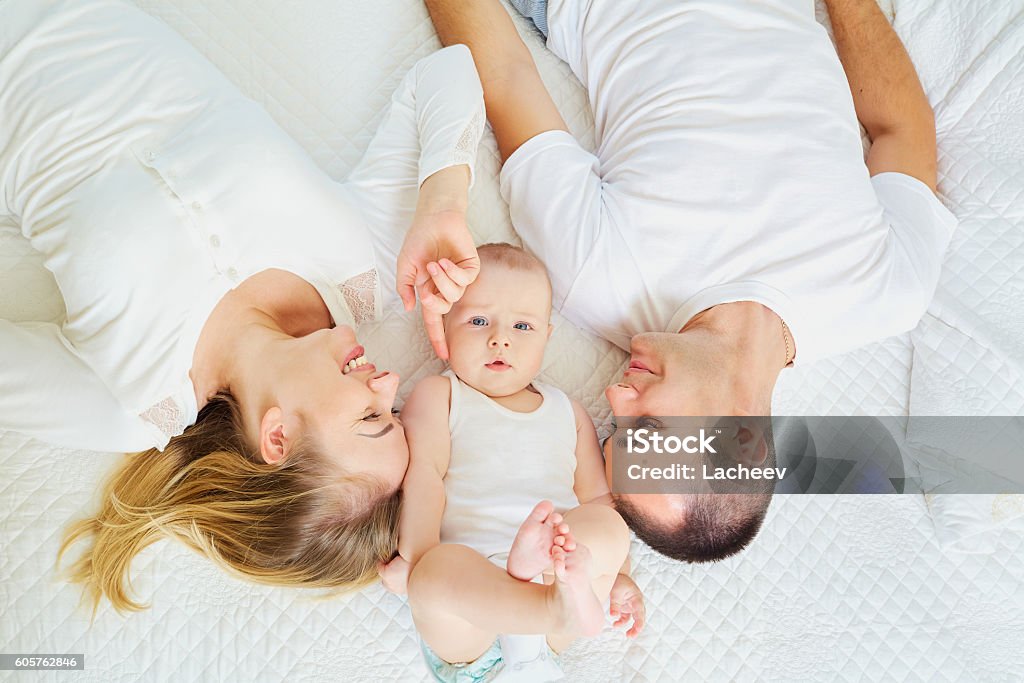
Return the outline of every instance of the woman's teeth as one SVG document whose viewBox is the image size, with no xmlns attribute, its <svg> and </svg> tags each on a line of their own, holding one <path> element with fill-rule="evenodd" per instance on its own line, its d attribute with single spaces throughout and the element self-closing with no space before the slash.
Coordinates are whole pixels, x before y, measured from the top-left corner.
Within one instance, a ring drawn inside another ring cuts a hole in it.
<svg viewBox="0 0 1024 683">
<path fill-rule="evenodd" d="M 359 367 L 368 364 L 368 362 L 365 355 L 361 355 L 356 358 L 350 361 L 342 370 L 343 374 L 347 374 Z"/>
</svg>

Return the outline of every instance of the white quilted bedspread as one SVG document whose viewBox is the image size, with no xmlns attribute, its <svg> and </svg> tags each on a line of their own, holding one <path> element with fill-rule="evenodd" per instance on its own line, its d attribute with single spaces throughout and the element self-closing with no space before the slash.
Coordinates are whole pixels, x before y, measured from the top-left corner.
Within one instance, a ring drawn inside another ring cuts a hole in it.
<svg viewBox="0 0 1024 683">
<path fill-rule="evenodd" d="M 1004 530 L 988 554 L 955 554 L 942 551 L 922 496 L 777 496 L 757 542 L 741 556 L 709 567 L 676 564 L 634 544 L 635 575 L 650 609 L 647 630 L 632 643 L 611 630 L 565 654 L 568 681 L 764 680 L 1023 680 L 1024 671 L 1024 536 Z M 91 627 L 87 612 L 76 607 L 80 591 L 60 580 L 52 567 L 63 526 L 95 508 L 98 485 L 118 456 L 59 450 L 12 433 L 0 435 L 0 653 L 85 653 L 86 671 L 51 675 L 52 679 L 104 681 L 167 680 L 426 680 L 406 602 L 375 587 L 350 597 L 322 601 L 307 592 L 254 586 L 234 580 L 177 545 L 162 543 L 145 551 L 136 561 L 134 588 L 153 607 L 122 618 L 104 604 Z M 1024 413 L 1024 6 L 1024 0 L 901 0 L 883 3 L 916 63 L 938 116 L 941 196 L 961 220 L 935 303 L 918 330 L 847 355 L 784 373 L 773 401 L 776 414 Z M 304 0 L 136 0 L 142 7 L 168 22 L 274 116 L 332 176 L 343 177 L 365 148 L 394 87 L 413 62 L 438 46 L 425 11 L 417 0 Z M 558 319 L 543 377 L 581 399 L 600 424 L 608 417 L 601 389 L 624 365 L 622 352 Z M 54 283 L 13 227 L 0 226 L 0 316 L 15 320 L 60 320 L 64 310 Z M 441 368 L 418 329 L 417 317 L 394 313 L 360 336 L 403 377 L 403 396 L 417 379 Z M 470 217 L 478 241 L 515 238 L 495 181 L 499 164 L 492 136 L 482 146 Z M 571 128 L 586 142 L 592 141 L 592 123 L 580 85 L 524 26 L 544 76 Z"/>
</svg>

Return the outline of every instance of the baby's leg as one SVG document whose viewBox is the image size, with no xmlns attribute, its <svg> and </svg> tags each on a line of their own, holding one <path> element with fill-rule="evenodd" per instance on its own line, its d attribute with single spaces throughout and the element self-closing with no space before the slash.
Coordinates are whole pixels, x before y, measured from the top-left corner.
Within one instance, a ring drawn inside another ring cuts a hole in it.
<svg viewBox="0 0 1024 683">
<path fill-rule="evenodd" d="M 590 554 L 584 546 L 570 552 L 558 547 L 553 548 L 555 579 L 551 585 L 543 585 L 517 580 L 467 546 L 444 544 L 431 549 L 416 565 L 409 580 L 409 601 L 416 627 L 426 644 L 441 658 L 452 663 L 472 661 L 484 653 L 499 634 L 564 634 L 568 637 L 597 634 L 603 626 L 603 616 L 600 604 L 590 587 Z"/>
<path fill-rule="evenodd" d="M 567 547 L 573 543 L 587 547 L 592 557 L 590 568 L 591 587 L 598 600 L 602 602 L 608 598 L 612 586 L 628 554 L 630 541 L 628 528 L 618 513 L 611 506 L 596 504 L 585 504 L 565 513 L 564 520 L 571 530 L 567 540 Z M 563 651 L 579 634 L 567 633 L 548 633 L 548 643 L 555 652 Z"/>
</svg>

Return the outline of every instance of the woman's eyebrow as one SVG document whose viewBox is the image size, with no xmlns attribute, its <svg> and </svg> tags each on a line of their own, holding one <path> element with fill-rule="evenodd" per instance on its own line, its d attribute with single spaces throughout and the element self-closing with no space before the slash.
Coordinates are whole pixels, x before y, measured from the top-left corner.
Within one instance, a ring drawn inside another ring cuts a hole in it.
<svg viewBox="0 0 1024 683">
<path fill-rule="evenodd" d="M 369 438 L 378 438 L 383 436 L 390 432 L 394 427 L 394 423 L 389 423 L 380 431 L 374 434 L 368 434 L 360 433 L 359 435 Z"/>
</svg>

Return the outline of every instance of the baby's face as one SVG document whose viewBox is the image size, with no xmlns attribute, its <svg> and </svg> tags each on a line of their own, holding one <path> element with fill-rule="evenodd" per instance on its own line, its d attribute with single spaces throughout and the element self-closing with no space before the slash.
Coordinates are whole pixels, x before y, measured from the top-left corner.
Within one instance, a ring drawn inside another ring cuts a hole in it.
<svg viewBox="0 0 1024 683">
<path fill-rule="evenodd" d="M 546 278 L 542 272 L 511 269 L 503 265 L 484 263 L 478 277 L 446 316 L 445 327 L 451 368 L 460 379 L 482 393 L 492 397 L 509 396 L 527 387 L 539 372 L 550 331 L 551 292 Z"/>
</svg>

